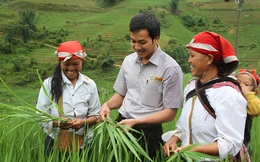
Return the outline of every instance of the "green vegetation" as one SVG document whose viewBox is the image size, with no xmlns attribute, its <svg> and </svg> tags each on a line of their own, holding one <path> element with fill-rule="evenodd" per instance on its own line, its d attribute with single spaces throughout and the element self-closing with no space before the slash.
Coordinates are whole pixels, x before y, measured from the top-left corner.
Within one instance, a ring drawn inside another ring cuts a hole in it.
<svg viewBox="0 0 260 162">
<path fill-rule="evenodd" d="M 130 46 L 129 39 L 128 25 L 132 16 L 142 11 L 147 11 L 155 13 L 162 22 L 162 28 L 161 37 L 159 42 L 162 49 L 166 51 L 180 63 L 184 72 L 188 72 L 187 62 L 185 62 L 187 55 L 184 45 L 189 42 L 193 35 L 204 30 L 211 30 L 221 34 L 234 45 L 236 37 L 237 17 L 237 6 L 234 1 L 227 2 L 214 0 L 198 0 L 195 2 L 192 0 L 149 0 L 114 0 L 110 1 L 84 0 L 47 0 L 43 1 L 37 0 L 0 0 L 0 76 L 13 90 L 15 94 L 27 102 L 35 105 L 40 87 L 36 71 L 38 70 L 43 79 L 52 75 L 53 70 L 57 63 L 57 59 L 54 52 L 59 43 L 68 40 L 79 40 L 83 46 L 88 56 L 84 63 L 82 72 L 96 81 L 99 90 L 101 103 L 105 102 L 113 93 L 112 87 L 124 57 L 133 51 Z M 247 0 L 242 6 L 240 25 L 238 51 L 238 55 L 240 62 L 239 68 L 255 68 L 259 73 L 260 69 L 259 59 L 260 44 L 260 34 L 258 30 L 260 23 L 260 3 L 256 0 Z M 5 161 L 38 161 L 38 158 L 43 160 L 43 148 L 44 134 L 37 125 L 29 124 L 20 127 L 3 141 L 1 141 L 0 156 Z M 255 153 L 260 144 L 259 131 L 259 117 L 254 119 L 252 131 L 252 142 L 250 145 L 255 152 L 253 152 L 252 161 L 260 161 L 260 156 Z M 23 103 L 14 98 L 2 84 L 0 84 L 0 101 L 9 105 L 23 105 Z M 20 122 L 20 119 L 10 118 L 5 125 L 1 125 L 0 130 L 3 135 Z M 166 131 L 174 129 L 177 118 L 175 120 L 164 124 L 164 131 Z M 35 132 L 27 139 L 23 143 L 23 138 L 28 130 Z M 173 12 L 170 4 L 179 6 Z M 191 76 L 186 75 L 184 85 L 185 85 Z M 112 5 L 104 5 L 105 2 L 116 2 Z M 113 111 L 112 118 L 114 119 L 118 112 Z"/>
</svg>

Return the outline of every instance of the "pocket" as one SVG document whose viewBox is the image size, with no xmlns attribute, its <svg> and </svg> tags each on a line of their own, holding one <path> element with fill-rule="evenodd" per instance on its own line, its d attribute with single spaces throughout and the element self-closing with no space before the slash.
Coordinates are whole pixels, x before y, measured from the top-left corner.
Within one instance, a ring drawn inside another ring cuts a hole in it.
<svg viewBox="0 0 260 162">
<path fill-rule="evenodd" d="M 144 105 L 153 107 L 157 107 L 158 108 L 162 101 L 162 82 L 157 80 L 150 80 L 144 85 L 141 96 L 141 101 Z"/>
</svg>

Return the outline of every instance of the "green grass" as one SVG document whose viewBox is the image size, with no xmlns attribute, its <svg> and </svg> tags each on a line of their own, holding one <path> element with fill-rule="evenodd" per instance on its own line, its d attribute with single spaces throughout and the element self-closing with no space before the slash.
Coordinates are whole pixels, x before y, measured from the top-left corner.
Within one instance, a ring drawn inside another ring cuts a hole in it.
<svg viewBox="0 0 260 162">
<path fill-rule="evenodd" d="M 260 160 L 260 156 L 258 152 L 256 151 L 259 149 L 260 143 L 260 137 L 259 139 L 260 131 L 259 127 L 260 121 L 260 117 L 256 117 L 253 119 L 253 123 L 251 131 L 251 141 L 250 146 L 253 151 L 252 158 L 252 162 L 256 162 Z"/>
<path fill-rule="evenodd" d="M 41 129 L 37 123 L 33 123 L 21 124 L 22 122 L 25 122 L 26 119 L 17 117 L 19 116 L 18 114 L 16 118 L 10 118 L 10 120 L 5 120 L 1 122 L 0 129 L 2 133 L 0 142 L 0 157 L 3 157 L 5 162 L 18 161 L 35 161 L 36 158 L 38 162 L 39 161 L 44 161 L 43 148 L 45 133 Z M 250 145 L 253 151 L 252 161 L 258 161 L 260 156 L 256 153 L 260 143 L 259 133 L 259 129 L 260 117 L 253 119 L 252 134 L 252 141 Z M 28 91 L 27 89 L 20 90 L 14 87 L 14 91 L 16 95 L 20 96 L 23 100 L 27 101 L 31 101 L 35 99 L 37 95 L 31 95 L 34 93 L 38 92 L 38 89 L 33 91 L 29 89 L 33 87 L 29 87 Z M 181 112 L 181 109 L 179 109 L 178 113 L 174 120 L 170 122 L 163 124 L 164 132 L 175 129 L 176 122 Z M 100 97 L 102 103 L 108 100 L 114 92 L 106 92 L 108 93 L 103 93 Z M 9 94 L 9 99 L 12 99 L 6 103 L 8 104 L 21 105 L 23 102 L 17 102 L 11 94 Z M 118 114 L 117 110 L 112 110 L 111 115 L 111 119 L 116 119 Z M 1 95 L 10 93 L 1 84 Z M 191 75 L 186 75 L 184 81 L 184 86 L 191 79 Z M 72 158 L 76 161 L 80 161 L 81 158 L 73 154 Z M 51 159 L 58 159 L 57 151 Z M 163 161 L 159 155 L 158 158 L 155 162 Z M 18 124 L 22 125 L 14 129 Z M 101 134 L 99 134 L 98 138 L 101 138 Z M 108 89 L 112 89 L 111 88 L 108 84 Z M 35 105 L 35 102 L 30 104 Z M 2 116 L 4 113 L 2 110 Z"/>
</svg>

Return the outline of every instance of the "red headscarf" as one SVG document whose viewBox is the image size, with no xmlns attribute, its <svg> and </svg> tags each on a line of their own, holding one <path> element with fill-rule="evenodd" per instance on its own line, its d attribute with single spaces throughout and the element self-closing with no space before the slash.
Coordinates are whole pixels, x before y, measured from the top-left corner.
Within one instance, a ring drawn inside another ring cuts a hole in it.
<svg viewBox="0 0 260 162">
<path fill-rule="evenodd" d="M 202 32 L 194 36 L 193 38 L 186 46 L 191 49 L 202 54 L 211 54 L 217 62 L 226 64 L 225 65 L 224 70 L 224 75 L 228 75 L 234 71 L 237 68 L 238 64 L 238 60 L 236 56 L 236 54 L 231 44 L 224 38 L 218 34 L 213 32 L 205 31 L 207 32 Z"/>
<path fill-rule="evenodd" d="M 59 61 L 60 60 L 64 60 L 65 61 L 72 58 L 78 58 L 83 60 L 86 55 L 86 54 L 83 49 L 81 45 L 78 41 L 66 41 L 68 42 L 61 43 L 58 48 L 56 52 L 55 50 L 55 54 L 59 55 L 58 56 Z"/>
</svg>

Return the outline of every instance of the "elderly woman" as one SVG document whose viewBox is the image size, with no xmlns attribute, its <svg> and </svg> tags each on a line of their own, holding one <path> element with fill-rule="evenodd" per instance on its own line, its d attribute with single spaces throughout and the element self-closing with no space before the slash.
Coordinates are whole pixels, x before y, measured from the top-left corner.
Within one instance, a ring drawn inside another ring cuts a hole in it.
<svg viewBox="0 0 260 162">
<path fill-rule="evenodd" d="M 45 94 L 43 87 L 40 90 L 37 104 L 37 108 L 58 117 L 63 117 L 67 121 L 53 121 L 46 123 L 40 123 L 47 135 L 45 142 L 45 156 L 49 155 L 54 145 L 54 140 L 58 139 L 58 147 L 68 149 L 73 145 L 67 141 L 72 141 L 72 139 L 67 140 L 67 138 L 80 137 L 76 139 L 80 139 L 79 148 L 84 148 L 85 144 L 91 141 L 91 133 L 84 137 L 86 130 L 91 131 L 90 127 L 96 123 L 100 108 L 101 107 L 98 93 L 96 85 L 94 81 L 86 76 L 80 73 L 82 66 L 82 62 L 86 56 L 86 54 L 78 41 L 69 41 L 60 44 L 55 54 L 58 56 L 58 63 L 54 71 L 54 75 L 44 80 L 43 84 L 48 94 Z M 62 110 L 58 110 L 56 106 L 49 100 L 48 96 L 61 107 Z M 74 136 L 70 136 L 73 132 Z"/>
<path fill-rule="evenodd" d="M 195 78 L 190 81 L 186 86 L 184 91 L 185 103 L 180 117 L 178 120 L 175 130 L 167 132 L 161 136 L 166 143 L 163 148 L 165 155 L 169 156 L 171 152 L 177 153 L 180 150 L 192 144 L 200 144 L 200 145 L 191 149 L 192 151 L 199 152 L 214 156 L 218 156 L 220 159 L 224 159 L 228 156 L 235 156 L 239 151 L 243 142 L 244 129 L 246 116 L 246 109 L 247 103 L 240 90 L 236 81 L 231 78 L 233 77 L 227 77 L 238 67 L 238 61 L 234 50 L 229 42 L 221 36 L 213 32 L 202 32 L 194 36 L 194 37 L 187 46 L 188 48 L 189 57 L 188 61 L 190 65 L 191 73 Z M 200 92 L 204 92 L 208 104 L 204 103 L 204 100 Z M 187 96 L 193 91 L 195 95 L 189 97 Z M 177 147 L 178 142 L 182 143 L 181 147 Z M 207 109 L 211 106 L 211 110 Z"/>
</svg>

